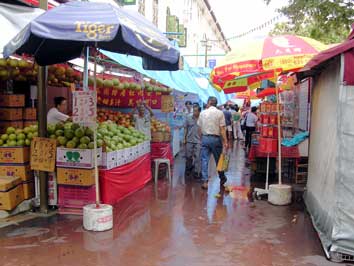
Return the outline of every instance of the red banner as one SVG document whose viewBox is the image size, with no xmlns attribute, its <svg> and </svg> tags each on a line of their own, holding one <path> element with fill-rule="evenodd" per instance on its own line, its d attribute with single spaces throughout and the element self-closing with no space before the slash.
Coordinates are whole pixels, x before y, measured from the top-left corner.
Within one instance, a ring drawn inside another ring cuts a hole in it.
<svg viewBox="0 0 354 266">
<path fill-rule="evenodd" d="M 124 198 L 142 188 L 150 181 L 152 177 L 151 168 L 151 161 L 150 152 L 149 154 L 144 155 L 132 162 L 122 166 L 108 170 L 100 170 L 100 183 L 101 199 L 103 203 L 108 204 L 115 204 Z"/>
<path fill-rule="evenodd" d="M 127 90 L 120 90 L 112 88 L 97 88 L 97 104 L 103 106 L 117 107 L 124 108 L 134 108 L 138 102 L 143 100 L 148 101 L 149 106 L 153 109 L 161 109 L 161 95 L 170 95 L 167 93 L 158 92 L 154 92 Z"/>
</svg>

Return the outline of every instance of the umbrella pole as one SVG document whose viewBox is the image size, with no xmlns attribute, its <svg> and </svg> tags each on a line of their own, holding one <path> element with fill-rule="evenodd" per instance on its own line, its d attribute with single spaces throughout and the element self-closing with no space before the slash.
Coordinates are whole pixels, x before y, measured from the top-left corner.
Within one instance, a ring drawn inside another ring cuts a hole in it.
<svg viewBox="0 0 354 266">
<path fill-rule="evenodd" d="M 97 154 L 96 155 L 97 147 L 97 123 L 95 123 L 94 126 L 94 148 L 95 154 L 94 158 L 95 174 L 96 195 L 96 207 L 98 208 L 100 203 L 99 184 L 99 175 L 98 171 Z M 96 76 L 97 72 L 97 48 L 95 48 L 94 71 L 94 90 L 96 93 L 96 88 L 97 80 Z"/>
<path fill-rule="evenodd" d="M 89 59 L 89 47 L 87 47 L 89 46 L 85 47 L 84 61 L 84 65 L 83 82 L 83 89 L 84 91 L 88 91 L 88 81 L 89 71 L 88 67 Z"/>
<path fill-rule="evenodd" d="M 39 137 L 46 137 L 47 125 L 47 116 L 46 118 L 47 110 L 47 87 L 46 89 L 47 81 L 47 66 L 40 66 L 38 73 L 38 89 L 37 93 L 38 103 L 38 117 Z M 48 190 L 47 177 L 47 173 L 43 171 L 38 171 L 38 175 L 40 186 L 40 212 L 44 213 L 48 213 Z M 48 9 L 48 0 L 40 0 L 39 5 L 41 9 L 46 10 Z"/>
<path fill-rule="evenodd" d="M 280 113 L 279 94 L 279 87 L 277 83 L 276 90 L 276 96 L 277 114 L 277 120 L 278 128 L 277 126 L 278 134 L 278 184 L 282 184 L 282 175 L 281 171 L 282 167 L 282 163 L 281 158 L 282 158 L 281 149 L 281 117 Z"/>
</svg>

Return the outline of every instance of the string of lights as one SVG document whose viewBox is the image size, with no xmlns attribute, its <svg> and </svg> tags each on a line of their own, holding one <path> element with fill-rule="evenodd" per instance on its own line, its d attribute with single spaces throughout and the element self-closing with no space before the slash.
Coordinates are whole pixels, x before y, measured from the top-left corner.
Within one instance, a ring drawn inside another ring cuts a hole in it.
<svg viewBox="0 0 354 266">
<path fill-rule="evenodd" d="M 260 30 L 264 29 L 264 28 L 274 24 L 279 21 L 282 17 L 284 15 L 279 15 L 267 21 L 262 24 L 247 31 L 237 35 L 226 38 L 227 42 L 228 41 L 244 37 L 250 34 Z M 224 40 L 209 40 L 207 41 L 214 42 L 221 42 Z"/>
</svg>

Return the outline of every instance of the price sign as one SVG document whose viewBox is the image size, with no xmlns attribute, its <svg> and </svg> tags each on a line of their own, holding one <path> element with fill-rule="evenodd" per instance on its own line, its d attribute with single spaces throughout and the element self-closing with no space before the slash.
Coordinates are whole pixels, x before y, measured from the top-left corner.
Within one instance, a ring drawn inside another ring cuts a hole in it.
<svg viewBox="0 0 354 266">
<path fill-rule="evenodd" d="M 56 140 L 54 139 L 42 138 L 37 137 L 32 139 L 31 146 L 31 159 L 30 157 L 31 170 L 36 170 L 50 172 L 54 172 L 55 170 L 56 156 Z"/>
<path fill-rule="evenodd" d="M 73 92 L 73 122 L 78 123 L 92 124 L 96 123 L 97 111 L 97 101 L 96 92 L 94 91 L 77 91 Z"/>
<path fill-rule="evenodd" d="M 174 100 L 173 96 L 167 95 L 162 95 L 161 100 L 161 112 L 174 112 Z"/>
</svg>

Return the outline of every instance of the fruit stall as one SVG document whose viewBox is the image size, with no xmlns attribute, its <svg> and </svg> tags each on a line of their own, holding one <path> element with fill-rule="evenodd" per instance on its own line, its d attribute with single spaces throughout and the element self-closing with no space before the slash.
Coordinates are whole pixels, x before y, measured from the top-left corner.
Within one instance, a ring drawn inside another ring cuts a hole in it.
<svg viewBox="0 0 354 266">
<path fill-rule="evenodd" d="M 298 185 L 300 187 L 306 184 L 307 178 L 308 154 L 308 145 L 307 136 L 309 111 L 308 106 L 309 98 L 309 84 L 300 84 L 295 86 L 290 90 L 285 90 L 279 94 L 280 102 L 280 121 L 278 121 L 277 108 L 274 97 L 269 96 L 260 104 L 257 112 L 259 117 L 258 124 L 258 129 L 252 138 L 252 145 L 248 157 L 251 162 L 251 168 L 256 174 L 264 177 L 269 175 L 270 183 L 276 178 L 275 174 L 279 171 L 277 166 L 281 163 L 282 175 L 286 182 Z M 279 136 L 281 139 L 281 148 L 280 153 L 278 144 Z M 281 155 L 281 162 L 278 160 L 279 152 Z M 280 125 L 280 131 L 277 130 Z"/>
<path fill-rule="evenodd" d="M 169 158 L 173 164 L 173 154 L 171 146 L 171 128 L 169 124 L 169 113 L 161 112 L 163 108 L 164 97 L 170 97 L 172 90 L 154 81 L 146 82 L 137 82 L 134 78 L 118 77 L 112 75 L 102 74 L 97 80 L 97 151 L 94 150 L 94 142 L 93 130 L 78 124 L 70 122 L 48 125 L 47 131 L 48 137 L 57 141 L 56 162 L 56 171 L 48 174 L 48 197 L 49 205 L 58 206 L 61 212 L 78 213 L 84 205 L 95 202 L 94 159 L 96 155 L 99 168 L 101 199 L 103 203 L 113 204 L 142 187 L 151 180 L 151 161 L 156 158 Z M 22 201 L 34 198 L 37 205 L 39 200 L 39 184 L 35 171 L 31 171 L 30 164 L 30 147 L 32 139 L 38 136 L 36 101 L 36 94 L 31 90 L 36 81 L 38 67 L 27 58 L 12 58 L 6 60 L 0 58 L 0 86 L 1 90 L 0 105 L 0 174 L 5 177 L 0 179 L 0 210 L 12 211 Z M 47 104 L 48 110 L 52 107 L 53 98 L 59 96 L 67 97 L 68 103 L 67 114 L 71 114 L 73 98 L 73 91 L 82 90 L 82 73 L 78 71 L 68 64 L 57 64 L 49 67 L 48 72 Z M 143 99 L 153 110 L 155 115 L 151 122 L 151 140 L 141 133 L 135 130 L 132 110 Z M 93 79 L 89 77 L 89 86 L 93 87 Z"/>
</svg>

